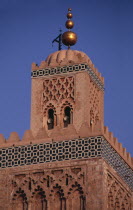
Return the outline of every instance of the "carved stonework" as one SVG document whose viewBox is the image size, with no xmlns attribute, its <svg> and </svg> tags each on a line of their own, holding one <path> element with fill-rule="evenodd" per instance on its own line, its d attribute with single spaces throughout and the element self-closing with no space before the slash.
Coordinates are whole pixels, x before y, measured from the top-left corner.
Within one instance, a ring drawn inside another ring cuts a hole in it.
<svg viewBox="0 0 133 210">
<path fill-rule="evenodd" d="M 44 107 L 49 101 L 54 101 L 56 103 L 60 103 L 63 99 L 67 99 L 69 98 L 73 100 L 74 100 L 74 77 L 72 76 L 68 76 L 70 77 L 58 77 L 44 80 L 43 85 L 43 103 Z"/>
<path fill-rule="evenodd" d="M 108 173 L 107 179 L 108 187 L 108 209 L 111 210 L 131 210 L 131 196 L 130 192 L 127 191 L 124 186 L 122 186 L 120 182 L 111 174 Z"/>
<path fill-rule="evenodd" d="M 12 194 L 11 200 L 12 208 L 13 210 L 17 209 L 16 206 L 20 206 L 19 210 L 20 209 L 22 209 L 27 210 L 27 206 L 31 205 L 34 209 L 41 210 L 52 209 L 54 204 L 56 210 L 66 210 L 66 206 L 69 209 L 85 210 L 85 175 L 85 171 L 81 168 L 77 167 L 79 168 L 58 169 L 50 170 L 29 174 L 25 174 L 15 175 L 12 181 L 12 191 L 11 196 Z"/>
<path fill-rule="evenodd" d="M 90 122 L 94 124 L 98 123 L 96 122 L 100 120 L 101 120 L 99 115 L 101 106 L 100 105 L 100 91 L 96 85 L 92 82 L 91 81 L 90 88 L 90 93 L 89 91 L 90 97 L 90 108 L 91 106 L 90 111 Z"/>
</svg>

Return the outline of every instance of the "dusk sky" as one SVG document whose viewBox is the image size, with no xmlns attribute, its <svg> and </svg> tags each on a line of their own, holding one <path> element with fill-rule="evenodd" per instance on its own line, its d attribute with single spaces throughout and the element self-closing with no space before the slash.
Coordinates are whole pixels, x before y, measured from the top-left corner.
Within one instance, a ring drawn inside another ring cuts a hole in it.
<svg viewBox="0 0 133 210">
<path fill-rule="evenodd" d="M 30 108 L 31 80 L 30 76 L 31 72 L 31 62 L 39 63 L 43 60 L 51 53 L 57 50 L 57 43 L 52 48 L 52 40 L 58 35 L 60 27 L 65 32 L 65 25 L 67 9 L 71 6 L 73 14 L 73 20 L 75 24 L 73 31 L 77 33 L 78 37 L 78 41 L 76 45 L 71 48 L 73 49 L 85 52 L 105 78 L 105 124 L 114 135 L 133 156 L 133 62 L 133 0 L 47 0 L 0 0 L 0 87 L 0 131 L 7 139 L 12 131 L 17 131 L 21 139 L 24 131 L 30 128 Z"/>
</svg>

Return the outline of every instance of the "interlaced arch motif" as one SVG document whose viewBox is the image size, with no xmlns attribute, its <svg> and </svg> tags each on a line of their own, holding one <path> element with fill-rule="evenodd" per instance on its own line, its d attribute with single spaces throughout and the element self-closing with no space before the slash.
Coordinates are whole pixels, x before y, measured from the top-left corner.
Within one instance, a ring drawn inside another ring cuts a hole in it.
<svg viewBox="0 0 133 210">
<path fill-rule="evenodd" d="M 19 207 L 19 209 L 28 210 L 28 204 L 27 195 L 25 191 L 20 187 L 15 191 L 14 191 L 12 199 L 13 203 L 12 201 L 12 208 L 13 210 L 17 210 Z"/>
<path fill-rule="evenodd" d="M 45 79 L 43 83 L 43 93 L 42 98 L 44 106 L 48 101 L 54 101 L 55 103 L 59 103 L 64 99 L 69 98 L 73 100 L 74 102 L 74 77 L 72 76 L 66 76 L 64 77 L 57 77 L 53 78 Z"/>
<path fill-rule="evenodd" d="M 71 170 L 71 168 L 67 169 L 62 168 L 64 169 L 57 169 L 46 171 L 41 173 L 39 172 L 27 175 L 25 177 L 20 174 L 19 180 L 17 174 L 12 181 L 12 196 L 11 201 L 13 205 L 14 203 L 14 201 L 18 202 L 18 197 L 20 191 L 25 194 L 27 204 L 32 206 L 33 204 L 35 210 L 47 210 L 48 205 L 49 206 L 51 210 L 52 207 L 54 202 L 55 209 L 58 210 L 62 210 L 66 209 L 66 205 L 68 205 L 67 207 L 69 210 L 69 205 L 72 205 L 72 196 L 75 197 L 75 192 L 78 196 L 79 201 L 78 204 L 78 210 L 80 207 L 80 210 L 85 210 L 85 189 L 84 176 L 85 170 L 83 169 L 84 170 L 75 169 Z M 23 206 L 23 200 L 25 199 L 22 199 L 20 204 Z M 18 209 L 13 206 L 12 210 L 16 210 Z M 23 210 L 27 210 L 26 208 Z"/>
<path fill-rule="evenodd" d="M 99 97 L 100 91 L 96 85 L 92 82 L 90 84 L 90 89 L 89 93 L 90 103 L 91 108 L 90 111 L 90 121 L 96 124 L 97 120 L 98 122 L 100 118 L 99 114 L 100 112 L 100 102 Z"/>
<path fill-rule="evenodd" d="M 108 182 L 108 204 L 109 210 L 131 210 L 131 196 L 130 194 L 111 174 L 108 174 L 107 180 Z"/>
<path fill-rule="evenodd" d="M 39 185 L 37 185 L 37 186 L 33 192 L 32 191 L 32 196 L 31 196 L 34 200 L 34 202 L 35 210 L 44 209 L 44 210 L 47 209 L 47 204 L 46 195 L 44 190 L 43 187 L 42 187 Z"/>
</svg>

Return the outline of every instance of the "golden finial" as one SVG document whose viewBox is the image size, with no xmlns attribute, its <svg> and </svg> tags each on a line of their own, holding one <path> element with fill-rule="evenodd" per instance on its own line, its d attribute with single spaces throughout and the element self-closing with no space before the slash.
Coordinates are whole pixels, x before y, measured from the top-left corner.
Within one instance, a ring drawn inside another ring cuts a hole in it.
<svg viewBox="0 0 133 210">
<path fill-rule="evenodd" d="M 68 10 L 67 16 L 68 20 L 66 21 L 65 25 L 68 30 L 68 31 L 63 33 L 62 37 L 62 41 L 64 45 L 68 46 L 68 50 L 70 47 L 71 46 L 73 45 L 76 44 L 77 40 L 77 36 L 76 33 L 75 33 L 69 30 L 72 29 L 74 26 L 74 22 L 71 20 L 73 16 L 71 12 L 72 9 L 70 7 Z"/>
</svg>

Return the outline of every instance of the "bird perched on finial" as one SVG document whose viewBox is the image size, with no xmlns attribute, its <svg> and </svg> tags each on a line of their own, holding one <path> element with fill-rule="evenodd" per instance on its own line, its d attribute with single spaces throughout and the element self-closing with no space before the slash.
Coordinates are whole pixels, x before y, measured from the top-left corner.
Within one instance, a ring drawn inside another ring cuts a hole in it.
<svg viewBox="0 0 133 210">
<path fill-rule="evenodd" d="M 63 33 L 62 36 L 62 43 L 67 46 L 68 46 L 68 50 L 69 49 L 71 48 L 69 47 L 73 45 L 76 44 L 77 40 L 77 36 L 76 33 L 75 33 L 69 30 L 72 29 L 74 26 L 74 22 L 71 20 L 73 16 L 71 12 L 72 9 L 70 7 L 68 10 L 67 16 L 68 20 L 66 21 L 65 25 L 68 30 L 68 31 Z"/>
</svg>

